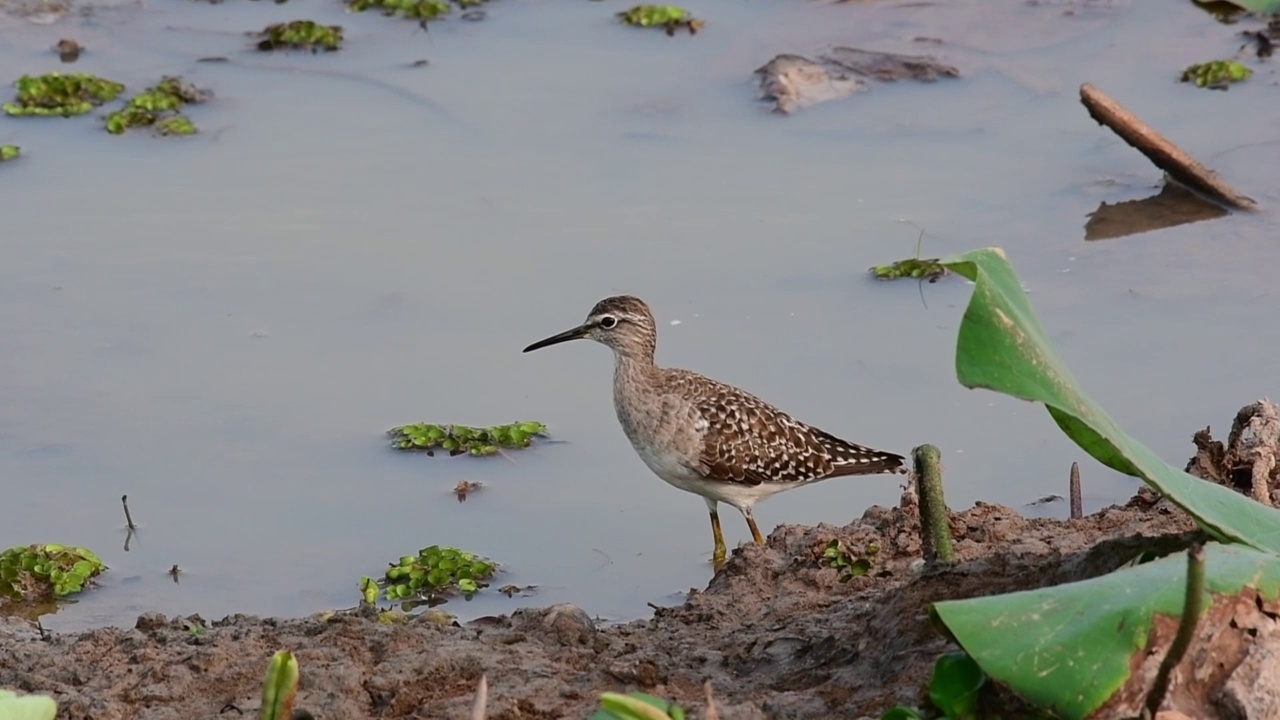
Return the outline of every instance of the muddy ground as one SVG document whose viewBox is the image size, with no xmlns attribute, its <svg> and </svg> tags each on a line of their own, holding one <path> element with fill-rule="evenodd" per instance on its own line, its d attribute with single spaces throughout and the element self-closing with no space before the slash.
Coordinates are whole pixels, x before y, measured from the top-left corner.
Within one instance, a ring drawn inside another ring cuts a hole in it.
<svg viewBox="0 0 1280 720">
<path fill-rule="evenodd" d="M 0 625 L 0 687 L 53 694 L 61 705 L 60 718 L 103 720 L 236 717 L 256 715 L 260 685 L 270 655 L 283 647 L 297 653 L 303 675 L 298 705 L 320 718 L 465 718 L 482 672 L 489 680 L 489 718 L 586 718 L 599 691 L 641 689 L 679 701 L 702 717 L 704 679 L 712 682 L 720 718 L 851 718 L 874 715 L 896 703 L 918 704 L 937 655 L 953 648 L 924 617 L 926 602 L 1032 588 L 1101 575 L 1130 560 L 1141 547 L 1183 548 L 1196 529 L 1188 515 L 1147 496 L 1078 520 L 1028 519 L 1009 507 L 982 503 L 951 516 L 959 563 L 947 570 L 922 570 L 918 513 L 910 495 L 896 508 L 874 507 L 847 527 L 779 525 L 763 547 L 741 546 L 705 590 L 692 591 L 683 605 L 658 610 L 652 619 L 611 625 L 592 622 L 582 610 L 566 605 L 444 626 L 425 621 L 386 626 L 367 613 L 338 614 L 327 618 L 283 619 L 234 615 L 212 623 L 202 635 L 194 636 L 183 619 L 144 614 L 133 629 L 107 628 L 46 637 L 20 620 Z M 880 548 L 871 572 L 842 584 L 820 556 L 831 539 L 839 537 L 854 554 L 874 543 Z"/>
</svg>

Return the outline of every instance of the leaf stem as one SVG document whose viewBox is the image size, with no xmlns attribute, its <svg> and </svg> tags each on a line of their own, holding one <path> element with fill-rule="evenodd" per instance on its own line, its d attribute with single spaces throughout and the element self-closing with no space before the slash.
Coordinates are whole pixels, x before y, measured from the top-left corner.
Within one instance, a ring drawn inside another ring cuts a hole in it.
<svg viewBox="0 0 1280 720">
<path fill-rule="evenodd" d="M 1205 556 L 1203 543 L 1196 543 L 1187 549 L 1188 565 L 1187 569 L 1186 594 L 1182 616 L 1175 636 L 1158 670 L 1145 702 L 1144 717 L 1153 718 L 1163 702 L 1169 686 L 1172 672 L 1184 656 L 1194 636 L 1199 617 L 1203 609 L 1204 599 L 1204 576 Z"/>
</svg>

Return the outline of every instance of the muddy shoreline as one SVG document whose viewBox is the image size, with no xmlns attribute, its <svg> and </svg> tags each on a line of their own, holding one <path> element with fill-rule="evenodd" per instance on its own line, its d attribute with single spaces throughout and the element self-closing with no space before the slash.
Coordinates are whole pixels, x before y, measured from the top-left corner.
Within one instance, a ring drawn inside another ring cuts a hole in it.
<svg viewBox="0 0 1280 720">
<path fill-rule="evenodd" d="M 1195 523 L 1181 511 L 1140 492 L 1128 505 L 1109 507 L 1080 520 L 1028 519 L 1006 506 L 983 503 L 950 515 L 958 562 L 952 569 L 922 569 L 918 512 L 910 494 L 896 508 L 873 507 L 847 527 L 779 525 L 763 547 L 741 546 L 704 590 L 693 590 L 682 605 L 657 610 L 653 618 L 621 624 L 597 624 L 580 609 L 567 604 L 442 626 L 425 619 L 394 625 L 380 623 L 371 611 L 287 619 L 235 615 L 213 622 L 198 636 L 189 629 L 194 617 L 141 616 L 133 629 L 107 628 L 45 636 L 22 620 L 0 625 L 0 687 L 52 694 L 60 704 L 59 718 L 100 720 L 235 717 L 256 714 L 261 678 L 273 651 L 290 648 L 299 659 L 302 676 L 298 705 L 320 718 L 467 718 L 478 679 L 488 675 L 490 718 L 586 718 L 594 709 L 599 691 L 640 689 L 675 700 L 702 717 L 704 680 L 713 683 L 719 718 L 851 718 L 873 715 L 897 703 L 919 706 L 935 657 L 953 647 L 925 618 L 927 602 L 1035 588 L 1097 576 L 1119 567 L 1144 549 L 1177 550 L 1196 536 Z M 831 539 L 838 539 L 852 552 L 878 545 L 872 571 L 843 583 L 821 555 Z"/>
</svg>

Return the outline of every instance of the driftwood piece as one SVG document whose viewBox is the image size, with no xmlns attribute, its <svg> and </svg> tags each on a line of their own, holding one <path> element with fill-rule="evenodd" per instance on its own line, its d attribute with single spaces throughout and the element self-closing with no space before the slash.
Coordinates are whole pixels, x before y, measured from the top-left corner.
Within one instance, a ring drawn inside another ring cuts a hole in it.
<svg viewBox="0 0 1280 720">
<path fill-rule="evenodd" d="M 1143 154 L 1177 182 L 1216 201 L 1240 210 L 1252 210 L 1256 208 L 1256 202 L 1239 192 L 1098 88 L 1086 82 L 1080 89 L 1081 100 L 1091 116 L 1099 123 L 1111 129 L 1129 144 Z"/>
</svg>

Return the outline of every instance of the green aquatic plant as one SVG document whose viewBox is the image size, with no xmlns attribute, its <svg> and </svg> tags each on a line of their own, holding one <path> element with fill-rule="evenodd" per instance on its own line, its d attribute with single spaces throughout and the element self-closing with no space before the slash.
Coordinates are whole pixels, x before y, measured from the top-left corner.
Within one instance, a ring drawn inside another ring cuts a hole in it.
<svg viewBox="0 0 1280 720">
<path fill-rule="evenodd" d="M 389 601 L 420 599 L 428 601 L 442 599 L 457 592 L 469 597 L 487 585 L 497 570 L 497 563 L 457 548 L 434 545 L 423 549 L 416 555 L 402 556 L 397 563 L 390 564 L 383 577 L 377 580 L 367 576 L 360 579 L 360 588 L 365 603 L 375 604 L 380 596 Z"/>
<path fill-rule="evenodd" d="M 657 27 L 664 28 L 669 34 L 673 34 L 677 29 L 684 28 L 688 29 L 691 34 L 696 34 L 704 25 L 703 21 L 693 17 L 687 10 L 673 5 L 642 4 L 617 13 L 624 24 L 640 27 Z"/>
<path fill-rule="evenodd" d="M 1232 83 L 1244 81 L 1252 75 L 1252 70 L 1237 61 L 1231 60 L 1217 60 L 1200 64 L 1193 64 L 1185 69 L 1180 77 L 1181 82 L 1193 82 L 1197 87 L 1215 89 L 1225 89 Z"/>
<path fill-rule="evenodd" d="M 428 423 L 419 423 L 395 427 L 386 432 L 392 438 L 391 446 L 396 449 L 414 451 L 427 451 L 430 455 L 437 449 L 447 451 L 451 456 L 465 454 L 476 456 L 496 455 L 503 448 L 517 449 L 529 447 L 535 437 L 543 437 L 546 433 L 546 425 L 536 421 L 524 421 L 484 428 L 459 425 L 444 425 Z"/>
<path fill-rule="evenodd" d="M 1063 433 L 1100 464 L 1141 479 L 1165 499 L 1187 512 L 1213 541 L 1183 559 L 1173 555 L 1138 564 L 1129 563 L 1107 574 L 1076 582 L 1013 593 L 932 603 L 927 610 L 934 621 L 961 647 L 991 681 L 1030 704 L 1067 720 L 1083 720 L 1119 696 L 1133 698 L 1133 685 L 1147 685 L 1138 669 L 1144 660 L 1160 649 L 1151 645 L 1158 618 L 1178 618 L 1180 637 L 1184 626 L 1194 627 L 1199 606 L 1219 602 L 1275 603 L 1280 600 L 1280 511 L 1218 484 L 1202 480 L 1166 462 L 1127 433 L 1082 389 L 1050 341 L 1003 250 L 988 247 L 941 260 L 948 269 L 975 283 L 961 322 L 956 343 L 955 373 L 962 386 L 982 388 L 1043 405 Z M 1150 703 L 1162 700 L 1154 685 L 1146 694 Z"/>
<path fill-rule="evenodd" d="M 92 579 L 99 575 L 107 568 L 93 552 L 85 548 L 67 546 L 56 544 L 35 544 L 12 547 L 0 554 L 0 594 L 13 595 L 27 602 L 54 597 L 61 597 L 79 592 L 91 584 Z"/>
<path fill-rule="evenodd" d="M 162 135 L 193 135 L 198 131 L 193 123 L 179 112 L 187 103 L 199 103 L 208 99 L 209 93 L 182 81 L 180 77 L 166 76 L 156 85 L 148 88 L 130 99 L 122 109 L 108 114 L 106 120 L 106 130 L 112 134 L 120 134 L 133 127 L 153 127 L 156 133 Z"/>
<path fill-rule="evenodd" d="M 26 695 L 17 695 L 14 691 L 0 689 L 0 720 L 54 720 L 57 713 L 57 703 L 53 698 L 47 695 L 30 694 Z"/>
<path fill-rule="evenodd" d="M 452 6 L 445 0 L 349 0 L 348 4 L 351 10 L 361 12 L 371 9 L 376 9 L 388 16 L 397 16 L 424 21 L 436 19 L 450 12 Z"/>
<path fill-rule="evenodd" d="M 310 20 L 296 20 L 288 22 L 269 25 L 256 35 L 260 38 L 257 46 L 260 51 L 272 51 L 280 49 L 297 49 L 335 51 L 341 47 L 343 40 L 343 27 L 336 25 L 325 26 Z"/>
<path fill-rule="evenodd" d="M 923 279 L 933 282 L 947 274 L 947 269 L 940 263 L 938 258 L 923 258 L 915 257 L 901 260 L 885 265 L 872 266 L 868 271 L 878 280 L 892 280 L 904 278 Z"/>
<path fill-rule="evenodd" d="M 3 111 L 12 116 L 74 116 L 88 113 L 95 107 L 115 99 L 126 88 L 123 84 L 101 78 L 92 74 L 51 72 L 41 75 L 24 75 L 13 84 L 17 89 L 16 102 L 3 104 Z"/>
<path fill-rule="evenodd" d="M 15 145 L 0 145 L 0 162 L 16 159 L 20 154 L 20 148 Z"/>
</svg>

